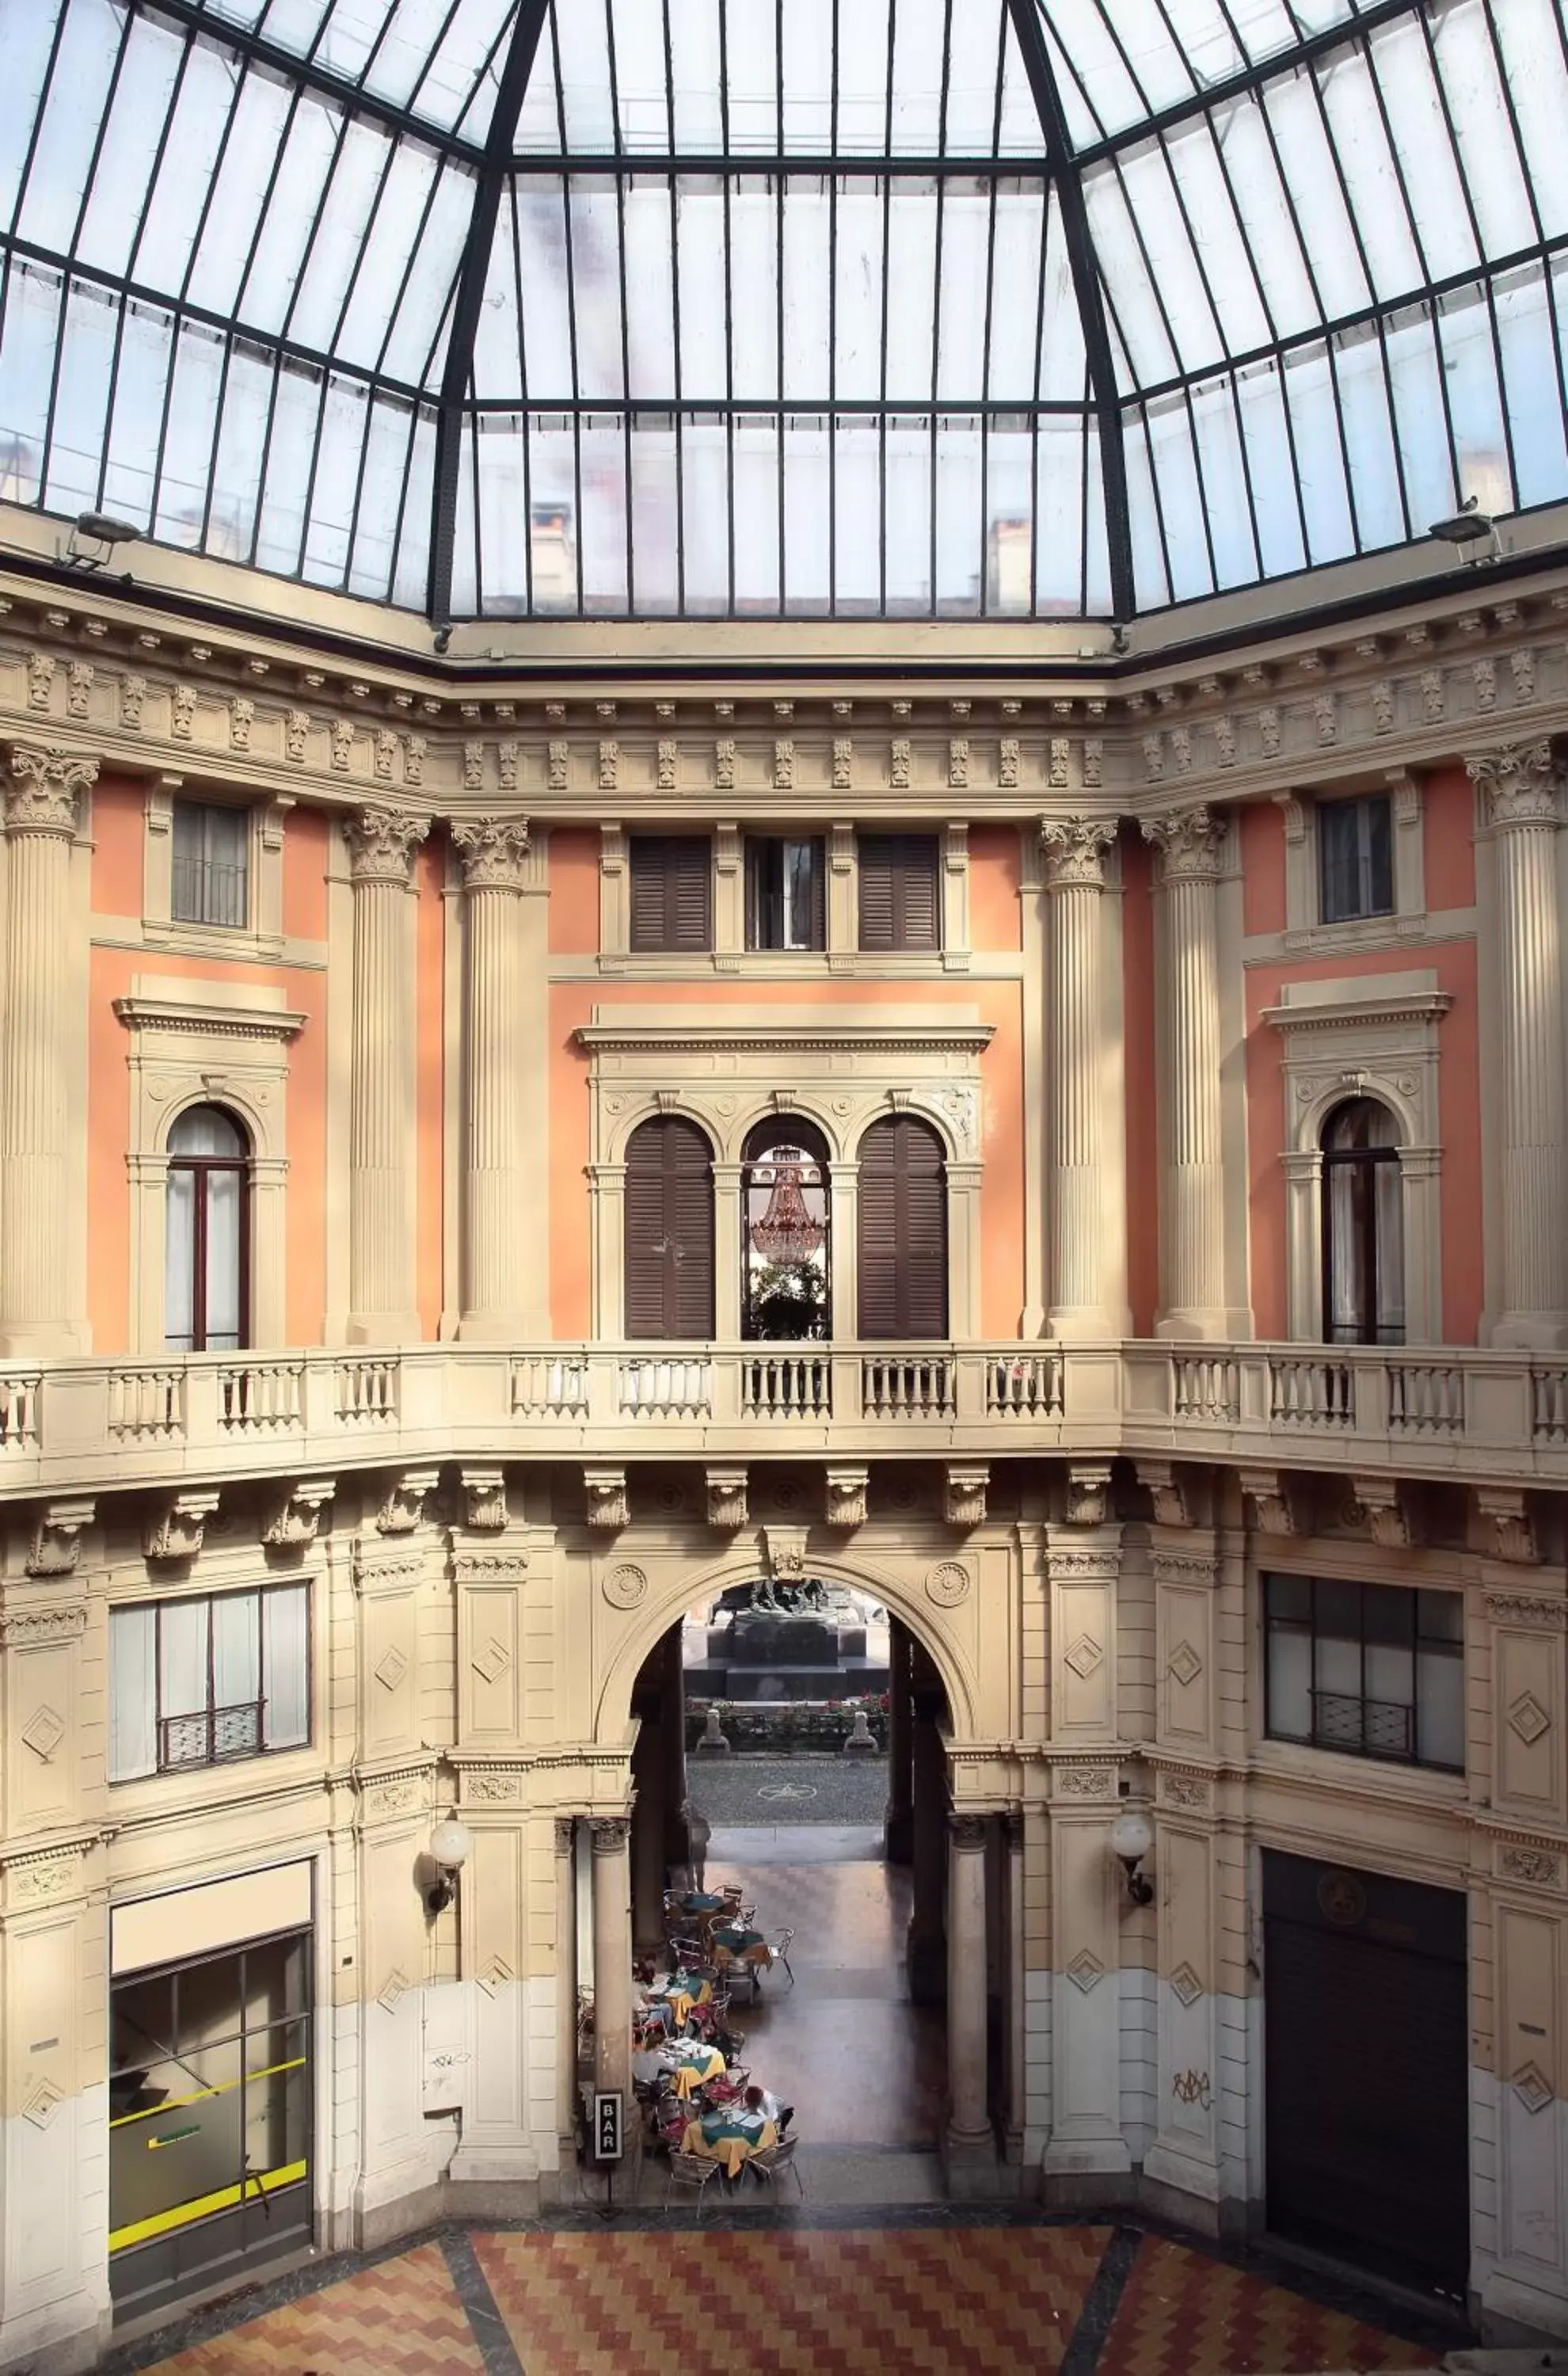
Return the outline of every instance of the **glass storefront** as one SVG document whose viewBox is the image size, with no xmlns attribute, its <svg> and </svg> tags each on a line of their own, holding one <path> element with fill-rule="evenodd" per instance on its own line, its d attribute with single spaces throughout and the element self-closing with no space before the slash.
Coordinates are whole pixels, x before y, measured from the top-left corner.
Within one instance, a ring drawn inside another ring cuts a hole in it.
<svg viewBox="0 0 1568 2376">
<path fill-rule="evenodd" d="M 117 1981 L 112 1990 L 110 2054 L 110 2248 L 113 2293 L 119 2311 L 142 2311 L 242 2263 L 310 2241 L 311 2230 L 311 1933 L 304 1930 Z"/>
</svg>

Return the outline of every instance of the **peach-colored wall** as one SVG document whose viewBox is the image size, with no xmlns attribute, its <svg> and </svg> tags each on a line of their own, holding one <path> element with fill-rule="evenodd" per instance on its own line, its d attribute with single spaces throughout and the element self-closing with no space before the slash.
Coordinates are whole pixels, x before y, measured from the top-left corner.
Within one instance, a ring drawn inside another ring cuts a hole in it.
<svg viewBox="0 0 1568 2376">
<path fill-rule="evenodd" d="M 1249 935 L 1283 932 L 1287 921 L 1284 832 L 1281 813 L 1270 802 L 1252 802 L 1239 809 L 1243 902 L 1243 932 Z"/>
<path fill-rule="evenodd" d="M 1125 832 L 1121 838 L 1123 889 L 1125 1135 L 1126 1160 L 1127 1287 L 1134 1336 L 1151 1336 L 1158 1294 L 1158 1125 L 1155 1017 L 1153 852 L 1140 836 Z"/>
<path fill-rule="evenodd" d="M 551 830 L 548 848 L 549 912 L 548 945 L 551 953 L 589 955 L 598 951 L 600 933 L 600 835 L 589 829 L 559 826 Z"/>
<path fill-rule="evenodd" d="M 96 914 L 141 917 L 144 894 L 145 797 L 141 788 L 128 779 L 104 775 L 94 787 L 91 804 L 91 906 Z"/>
<path fill-rule="evenodd" d="M 1436 769 L 1423 780 L 1423 850 L 1426 902 L 1429 911 L 1472 908 L 1475 900 L 1474 790 L 1461 766 Z"/>
<path fill-rule="evenodd" d="M 1016 952 L 1020 947 L 1022 921 L 1019 894 L 1020 851 L 1018 830 L 1011 826 L 971 826 L 968 836 L 970 944 L 976 950 Z"/>
<path fill-rule="evenodd" d="M 322 943 L 327 936 L 327 869 L 330 826 L 325 813 L 296 809 L 287 814 L 282 859 L 282 927 L 287 937 Z"/>
<path fill-rule="evenodd" d="M 419 1151 L 417 1186 L 417 1281 L 422 1336 L 428 1341 L 437 1337 L 443 1303 L 444 1206 L 445 992 L 445 850 L 426 844 L 420 851 L 413 876 L 417 892 L 417 1121 Z"/>
<path fill-rule="evenodd" d="M 1455 1004 L 1438 1027 L 1440 1116 L 1443 1151 L 1442 1179 L 1442 1255 L 1443 1331 L 1445 1341 L 1460 1345 L 1476 1341 L 1483 1290 L 1476 944 L 1467 940 L 1425 947 L 1420 944 L 1354 958 L 1341 952 L 1314 960 L 1248 970 L 1246 993 L 1253 1297 L 1259 1336 L 1283 1338 L 1288 1325 L 1285 1187 L 1279 1155 L 1287 1141 L 1279 1035 L 1258 1018 L 1265 1008 L 1279 1004 L 1283 983 L 1328 978 L 1368 977 L 1406 971 L 1417 965 L 1431 967 Z"/>
<path fill-rule="evenodd" d="M 983 1183 L 981 1193 L 981 1329 L 988 1335 L 1015 1336 L 1022 1303 L 1023 1158 L 1021 1088 L 1021 995 L 1016 983 L 824 982 L 768 985 L 769 1005 L 805 1011 L 823 1005 L 867 1008 L 934 1000 L 975 1007 L 995 1033 L 981 1061 Z M 590 1333 L 590 1288 L 588 1062 L 572 1036 L 598 1006 L 646 1004 L 700 1006 L 718 1013 L 726 1005 L 753 1004 L 755 991 L 746 983 L 707 980 L 643 984 L 604 982 L 554 985 L 552 993 L 551 1268 L 552 1332 L 559 1337 L 580 1338 Z"/>
</svg>

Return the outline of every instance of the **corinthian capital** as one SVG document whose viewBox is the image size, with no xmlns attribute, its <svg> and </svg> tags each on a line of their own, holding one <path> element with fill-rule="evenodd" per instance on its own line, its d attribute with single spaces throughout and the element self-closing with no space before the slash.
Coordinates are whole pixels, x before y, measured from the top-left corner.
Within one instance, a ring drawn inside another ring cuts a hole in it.
<svg viewBox="0 0 1568 2376">
<path fill-rule="evenodd" d="M 1074 885 L 1104 886 L 1103 851 L 1116 838 L 1117 826 L 1114 818 L 1074 816 L 1043 818 L 1039 830 L 1048 885 L 1051 889 Z"/>
<path fill-rule="evenodd" d="M 404 811 L 367 808 L 344 822 L 343 828 L 350 853 L 351 877 L 355 882 L 384 881 L 406 886 L 410 879 L 413 850 L 429 834 L 430 817 Z"/>
<path fill-rule="evenodd" d="M 1544 738 L 1527 744 L 1509 745 L 1467 761 L 1468 777 L 1486 792 L 1490 822 L 1498 828 L 1559 822 L 1557 774 L 1550 742 Z"/>
<path fill-rule="evenodd" d="M 1205 804 L 1198 805 L 1143 823 L 1143 837 L 1161 851 L 1163 877 L 1166 881 L 1187 880 L 1212 882 L 1218 878 L 1224 831 L 1223 821 L 1216 817 Z"/>
<path fill-rule="evenodd" d="M 78 797 L 96 781 L 99 762 L 59 750 L 15 743 L 9 747 L 9 778 L 0 782 L 6 826 L 9 831 L 69 837 L 77 831 Z"/>
<path fill-rule="evenodd" d="M 529 825 L 525 818 L 505 819 L 486 816 L 466 824 L 454 824 L 451 836 L 460 856 L 465 887 L 470 891 L 481 888 L 522 889 L 529 843 Z"/>
</svg>

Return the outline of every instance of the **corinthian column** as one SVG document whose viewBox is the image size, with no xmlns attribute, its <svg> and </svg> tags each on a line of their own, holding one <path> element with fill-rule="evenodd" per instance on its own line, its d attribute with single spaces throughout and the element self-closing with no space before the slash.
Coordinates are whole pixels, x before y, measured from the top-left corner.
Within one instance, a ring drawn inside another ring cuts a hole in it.
<svg viewBox="0 0 1568 2376">
<path fill-rule="evenodd" d="M 452 827 L 467 895 L 467 1026 L 465 1230 L 460 1336 L 494 1339 L 548 1333 L 548 1243 L 541 1162 L 529 1177 L 525 1118 L 538 1127 L 547 1104 L 536 1074 L 544 1055 L 542 1020 L 532 1014 L 539 985 L 531 977 L 524 919 L 530 851 L 527 820 L 483 818 Z"/>
<path fill-rule="evenodd" d="M 1105 887 L 1103 851 L 1116 838 L 1114 819 L 1075 817 L 1047 820 L 1040 826 L 1051 918 L 1046 1028 L 1050 1047 L 1049 1151 L 1051 1176 L 1051 1334 L 1082 1339 L 1124 1335 L 1128 1315 L 1111 1308 L 1111 1263 L 1121 1217 L 1108 1213 L 1103 1143 L 1104 1058 L 1110 1042 L 1102 995 L 1102 905 Z"/>
<path fill-rule="evenodd" d="M 1467 773 L 1485 790 L 1495 856 L 1502 1097 L 1503 1309 L 1491 1332 L 1497 1345 L 1554 1347 L 1568 1341 L 1568 1236 L 1563 1232 L 1568 1187 L 1565 1142 L 1563 982 L 1555 841 L 1561 820 L 1551 747 L 1545 739 L 1470 760 Z"/>
<path fill-rule="evenodd" d="M 0 1350 L 7 1354 L 65 1353 L 81 1349 L 67 1307 L 69 1078 L 65 1008 L 73 958 L 69 910 L 70 859 L 79 797 L 96 780 L 98 763 L 57 751 L 14 744 L 1 791 L 8 846 L 0 1061 Z"/>
<path fill-rule="evenodd" d="M 415 905 L 411 894 L 412 853 L 430 829 L 428 816 L 368 808 L 343 826 L 350 854 L 353 912 L 353 949 L 350 1152 L 350 1341 L 363 1343 L 399 1342 L 419 1337 L 415 1233 L 416 1097 Z"/>
<path fill-rule="evenodd" d="M 1225 1309 L 1217 886 L 1224 826 L 1201 805 L 1143 825 L 1144 836 L 1160 850 L 1164 909 L 1162 990 L 1167 1058 L 1165 1079 L 1166 1126 L 1161 1203 L 1161 1296 L 1156 1333 L 1167 1337 L 1221 1338 L 1228 1333 Z"/>
</svg>

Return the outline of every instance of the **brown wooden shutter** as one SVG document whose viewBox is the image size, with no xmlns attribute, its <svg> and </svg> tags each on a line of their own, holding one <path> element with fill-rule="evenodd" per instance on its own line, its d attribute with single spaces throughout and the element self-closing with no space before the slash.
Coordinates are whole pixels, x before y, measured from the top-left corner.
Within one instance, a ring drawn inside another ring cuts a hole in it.
<svg viewBox="0 0 1568 2376">
<path fill-rule="evenodd" d="M 826 851 L 825 842 L 819 838 L 814 840 L 811 882 L 811 944 L 814 950 L 826 949 Z"/>
<path fill-rule="evenodd" d="M 707 951 L 711 946 L 711 852 L 709 841 L 704 837 L 633 836 L 629 847 L 630 897 L 629 947 L 634 951 Z"/>
<path fill-rule="evenodd" d="M 858 1328 L 861 1337 L 876 1340 L 917 1340 L 944 1337 L 947 1332 L 947 1264 L 945 1175 L 942 1146 L 933 1131 L 914 1117 L 896 1114 L 873 1123 L 860 1143 L 858 1279 Z"/>
<path fill-rule="evenodd" d="M 712 1336 L 714 1322 L 714 1205 L 711 1150 L 700 1129 L 682 1118 L 665 1117 L 642 1123 L 627 1143 L 624 1200 L 624 1327 L 628 1338 L 705 1339 Z"/>
<path fill-rule="evenodd" d="M 935 836 L 909 834 L 861 836 L 858 847 L 860 897 L 860 945 L 864 950 L 934 950 L 940 946 L 939 851 Z"/>
</svg>

